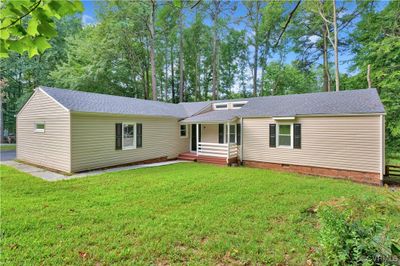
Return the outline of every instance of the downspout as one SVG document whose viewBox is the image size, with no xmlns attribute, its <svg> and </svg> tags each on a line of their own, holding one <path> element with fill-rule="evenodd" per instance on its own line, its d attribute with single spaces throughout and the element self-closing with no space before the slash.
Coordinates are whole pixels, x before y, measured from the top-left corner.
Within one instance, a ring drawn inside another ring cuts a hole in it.
<svg viewBox="0 0 400 266">
<path fill-rule="evenodd" d="M 241 117 L 240 120 L 241 121 L 240 124 L 241 131 L 240 138 L 240 164 L 243 165 L 243 133 L 244 135 L 243 128 L 243 117 Z"/>
</svg>

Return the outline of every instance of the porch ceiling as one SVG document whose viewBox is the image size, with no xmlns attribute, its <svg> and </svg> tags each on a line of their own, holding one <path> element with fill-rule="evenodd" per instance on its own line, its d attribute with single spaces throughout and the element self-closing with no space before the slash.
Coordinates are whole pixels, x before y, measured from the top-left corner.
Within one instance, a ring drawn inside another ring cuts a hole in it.
<svg viewBox="0 0 400 266">
<path fill-rule="evenodd" d="M 182 120 L 181 123 L 210 123 L 227 122 L 231 121 L 237 118 L 239 115 L 238 109 L 236 110 L 237 109 L 233 110 L 217 110 L 211 111 L 193 116 Z"/>
</svg>

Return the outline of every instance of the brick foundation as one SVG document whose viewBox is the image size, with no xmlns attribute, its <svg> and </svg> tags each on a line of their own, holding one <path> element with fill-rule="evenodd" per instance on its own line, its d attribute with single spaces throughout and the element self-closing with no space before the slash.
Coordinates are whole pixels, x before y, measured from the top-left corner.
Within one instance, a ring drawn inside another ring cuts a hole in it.
<svg viewBox="0 0 400 266">
<path fill-rule="evenodd" d="M 253 161 L 245 160 L 243 162 L 245 166 L 258 168 L 271 169 L 282 171 L 292 172 L 309 175 L 322 176 L 350 180 L 355 182 L 368 184 L 375 185 L 382 185 L 382 181 L 380 179 L 380 173 L 365 172 L 359 171 L 347 170 L 328 168 L 308 166 L 305 166 L 286 164 L 271 163 L 265 162 Z"/>
</svg>

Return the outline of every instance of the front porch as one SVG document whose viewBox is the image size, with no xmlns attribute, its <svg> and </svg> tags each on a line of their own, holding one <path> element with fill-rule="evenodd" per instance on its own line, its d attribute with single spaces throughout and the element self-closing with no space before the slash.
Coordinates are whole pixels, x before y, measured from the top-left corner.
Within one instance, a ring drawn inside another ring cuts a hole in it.
<svg viewBox="0 0 400 266">
<path fill-rule="evenodd" d="M 233 163 L 237 163 L 240 152 L 241 125 L 232 121 L 222 123 L 201 123 L 181 125 L 181 130 L 185 130 L 182 128 L 186 126 L 187 133 L 190 140 L 189 151 L 179 155 L 178 159 L 223 165 L 230 165 Z"/>
</svg>

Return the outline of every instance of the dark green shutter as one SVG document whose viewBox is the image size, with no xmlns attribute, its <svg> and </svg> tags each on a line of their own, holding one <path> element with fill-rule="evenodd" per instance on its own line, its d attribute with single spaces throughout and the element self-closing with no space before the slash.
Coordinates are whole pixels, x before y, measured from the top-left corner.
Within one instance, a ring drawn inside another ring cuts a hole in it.
<svg viewBox="0 0 400 266">
<path fill-rule="evenodd" d="M 272 147 L 276 147 L 276 124 L 269 124 L 269 146 Z"/>
<path fill-rule="evenodd" d="M 293 143 L 294 143 L 293 147 L 297 149 L 300 149 L 301 147 L 301 124 L 294 124 L 294 136 Z"/>
<path fill-rule="evenodd" d="M 122 123 L 119 123 L 115 124 L 115 149 L 118 150 L 122 150 Z"/>
<path fill-rule="evenodd" d="M 224 143 L 224 124 L 219 124 L 219 134 L 218 132 L 219 139 L 219 143 L 222 144 Z"/>
<path fill-rule="evenodd" d="M 241 124 L 237 124 L 236 126 L 237 138 L 236 144 L 239 145 L 241 145 Z"/>
<path fill-rule="evenodd" d="M 136 125 L 136 146 L 137 148 L 141 148 L 142 146 L 142 124 L 140 123 Z"/>
<path fill-rule="evenodd" d="M 197 125 L 199 126 L 199 134 L 198 141 L 201 142 L 202 134 L 201 136 L 202 130 L 202 125 L 201 124 Z"/>
</svg>

